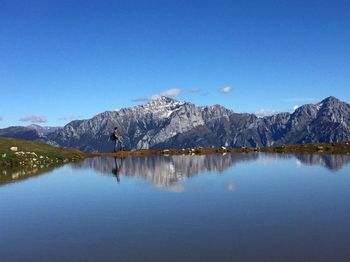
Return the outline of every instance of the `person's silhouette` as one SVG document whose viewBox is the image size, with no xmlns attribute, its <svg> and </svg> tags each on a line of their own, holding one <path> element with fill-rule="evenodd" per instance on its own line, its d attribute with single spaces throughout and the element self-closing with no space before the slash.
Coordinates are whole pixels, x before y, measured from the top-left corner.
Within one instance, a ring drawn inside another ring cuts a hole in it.
<svg viewBox="0 0 350 262">
<path fill-rule="evenodd" d="M 120 173 L 123 163 L 124 159 L 122 158 L 120 158 L 114 157 L 115 163 L 115 168 L 112 169 L 112 172 L 116 178 L 118 183 L 120 182 Z"/>
<path fill-rule="evenodd" d="M 115 127 L 113 132 L 110 138 L 113 142 L 114 140 L 114 152 L 118 152 L 119 150 L 123 149 L 123 144 L 121 140 L 121 136 L 118 130 L 118 127 Z"/>
</svg>

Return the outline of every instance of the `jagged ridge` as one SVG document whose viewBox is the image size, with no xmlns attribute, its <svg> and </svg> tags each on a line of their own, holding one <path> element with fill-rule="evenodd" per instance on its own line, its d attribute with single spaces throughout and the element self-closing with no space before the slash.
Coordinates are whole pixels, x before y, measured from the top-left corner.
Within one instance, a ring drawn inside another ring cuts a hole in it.
<svg viewBox="0 0 350 262">
<path fill-rule="evenodd" d="M 112 150 L 112 142 L 108 139 L 115 126 L 119 127 L 126 147 L 132 149 L 154 149 L 192 147 L 200 146 L 205 147 L 218 146 L 238 147 L 247 146 L 251 147 L 262 146 L 270 146 L 282 144 L 314 143 L 321 142 L 346 141 L 350 140 L 350 126 L 349 122 L 350 106 L 334 97 L 329 97 L 316 104 L 308 104 L 300 107 L 292 113 L 280 113 L 269 117 L 259 118 L 253 114 L 236 113 L 219 105 L 209 106 L 197 106 L 191 103 L 177 101 L 166 97 L 160 97 L 146 104 L 129 108 L 125 108 L 118 111 L 107 111 L 87 120 L 75 120 L 60 129 L 37 126 L 0 128 L 0 136 L 14 137 L 29 140 L 39 140 L 66 147 L 74 147 L 86 152 L 106 152 Z"/>
<path fill-rule="evenodd" d="M 87 120 L 73 121 L 62 128 L 48 135 L 49 139 L 62 146 L 78 148 L 86 152 L 102 152 L 111 151 L 112 145 L 108 138 L 114 127 L 118 126 L 123 137 L 123 141 L 127 148 L 134 149 L 151 149 L 188 147 L 201 146 L 205 147 L 218 146 L 238 147 L 245 146 L 269 146 L 283 144 L 343 141 L 350 140 L 350 125 L 349 121 L 350 105 L 333 97 L 329 97 L 317 104 L 309 104 L 302 106 L 292 113 L 280 113 L 269 117 L 259 118 L 253 114 L 236 113 L 219 105 L 209 106 L 197 106 L 190 103 L 177 101 L 166 97 L 160 97 L 146 104 L 129 108 L 125 108 L 118 111 L 107 111 Z"/>
</svg>

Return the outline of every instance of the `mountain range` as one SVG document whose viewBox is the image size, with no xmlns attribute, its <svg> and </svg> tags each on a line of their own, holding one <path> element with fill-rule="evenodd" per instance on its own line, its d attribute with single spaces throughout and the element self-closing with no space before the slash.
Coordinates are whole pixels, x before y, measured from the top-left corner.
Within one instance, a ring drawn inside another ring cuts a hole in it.
<svg viewBox="0 0 350 262">
<path fill-rule="evenodd" d="M 55 127 L 43 126 L 32 124 L 33 125 L 25 126 L 13 126 L 6 128 L 0 129 L 0 136 L 4 137 L 17 138 L 31 141 L 40 140 L 44 141 L 44 142 L 48 141 L 46 135 L 55 131 L 60 127 Z"/>
<path fill-rule="evenodd" d="M 346 141 L 350 141 L 350 105 L 332 96 L 327 98 L 316 104 L 307 104 L 298 108 L 292 113 L 286 112 L 264 117 L 258 117 L 254 114 L 244 113 L 237 113 L 220 105 L 206 106 L 197 106 L 191 103 L 178 101 L 167 97 L 162 96 L 145 104 L 115 111 L 107 111 L 97 115 L 90 119 L 73 121 L 61 128 L 46 129 L 46 133 L 35 128 L 25 127 L 11 127 L 0 130 L 0 136 L 10 136 L 15 133 L 18 138 L 33 140 L 43 140 L 49 143 L 65 147 L 77 148 L 85 152 L 110 152 L 113 148 L 113 144 L 109 138 L 115 127 L 119 128 L 125 147 L 131 149 L 154 149 L 200 147 L 251 147 L 272 146 L 286 144 Z"/>
</svg>

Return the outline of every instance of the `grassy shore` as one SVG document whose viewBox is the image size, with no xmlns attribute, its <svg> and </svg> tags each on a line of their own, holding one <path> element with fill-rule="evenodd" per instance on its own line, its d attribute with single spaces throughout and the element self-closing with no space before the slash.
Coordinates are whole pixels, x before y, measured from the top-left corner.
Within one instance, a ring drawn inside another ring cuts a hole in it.
<svg viewBox="0 0 350 262">
<path fill-rule="evenodd" d="M 257 148 L 250 149 L 246 149 L 249 151 L 270 152 L 279 153 L 305 153 L 320 154 L 324 153 L 331 154 L 350 154 L 350 142 L 335 142 L 331 143 L 323 143 L 303 144 L 289 145 L 285 145 L 270 147 L 266 147 L 255 149 Z M 240 150 L 235 150 L 238 151 Z"/>
<path fill-rule="evenodd" d="M 120 151 L 116 153 L 102 153 L 86 154 L 76 150 L 59 148 L 38 142 L 31 142 L 18 139 L 4 138 L 0 138 L 0 185 L 18 181 L 42 174 L 61 166 L 66 163 L 74 162 L 89 157 L 124 157 L 137 156 L 160 155 L 198 155 L 218 153 L 227 153 L 231 152 L 240 153 L 260 152 L 283 153 L 332 154 L 350 154 L 350 142 L 330 143 L 304 144 L 300 145 L 288 145 L 272 147 L 252 148 L 247 147 L 237 148 L 200 148 L 178 149 L 152 150 L 142 150 Z"/>
<path fill-rule="evenodd" d="M 113 156 L 122 157 L 135 156 L 158 155 L 183 155 L 204 154 L 219 153 L 234 152 L 239 153 L 260 152 L 283 153 L 310 153 L 319 154 L 323 153 L 334 154 L 350 154 L 350 142 L 336 142 L 334 143 L 320 143 L 310 144 L 290 145 L 286 145 L 271 147 L 258 147 L 254 148 L 250 147 L 232 148 L 220 147 L 222 148 L 204 148 L 176 149 L 154 150 L 144 150 L 126 151 L 122 151 L 115 153 L 102 153 L 90 154 L 86 155 L 87 157 L 102 156 Z"/>
<path fill-rule="evenodd" d="M 247 147 L 237 148 L 201 148 L 179 149 L 151 150 L 142 150 L 122 151 L 115 153 L 102 153 L 84 154 L 77 150 L 60 148 L 37 142 L 32 142 L 18 139 L 4 138 L 0 138 L 0 167 L 4 168 L 21 167 L 43 167 L 76 161 L 84 158 L 102 156 L 119 157 L 157 155 L 183 155 L 206 154 L 216 153 L 235 152 L 239 153 L 260 152 L 291 153 L 313 153 L 346 154 L 350 154 L 350 142 L 324 143 L 293 145 L 287 145 L 272 147 L 251 148 Z"/>
<path fill-rule="evenodd" d="M 30 166 L 35 168 L 36 166 L 46 167 L 51 165 L 76 161 L 83 158 L 84 156 L 80 151 L 74 150 L 64 149 L 45 144 L 44 143 L 27 141 L 19 139 L 6 138 L 0 137 L 0 167 L 5 168 L 19 167 L 21 166 L 26 167 Z"/>
</svg>

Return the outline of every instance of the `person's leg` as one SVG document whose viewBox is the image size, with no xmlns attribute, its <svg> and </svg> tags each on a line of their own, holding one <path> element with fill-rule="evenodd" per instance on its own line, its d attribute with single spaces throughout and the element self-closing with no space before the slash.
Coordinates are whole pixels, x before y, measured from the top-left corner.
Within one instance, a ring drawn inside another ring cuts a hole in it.
<svg viewBox="0 0 350 262">
<path fill-rule="evenodd" d="M 121 144 L 120 140 L 116 140 L 116 151 L 120 151 Z"/>
<path fill-rule="evenodd" d="M 118 140 L 115 140 L 114 151 L 115 152 L 119 151 L 118 150 Z"/>
</svg>

